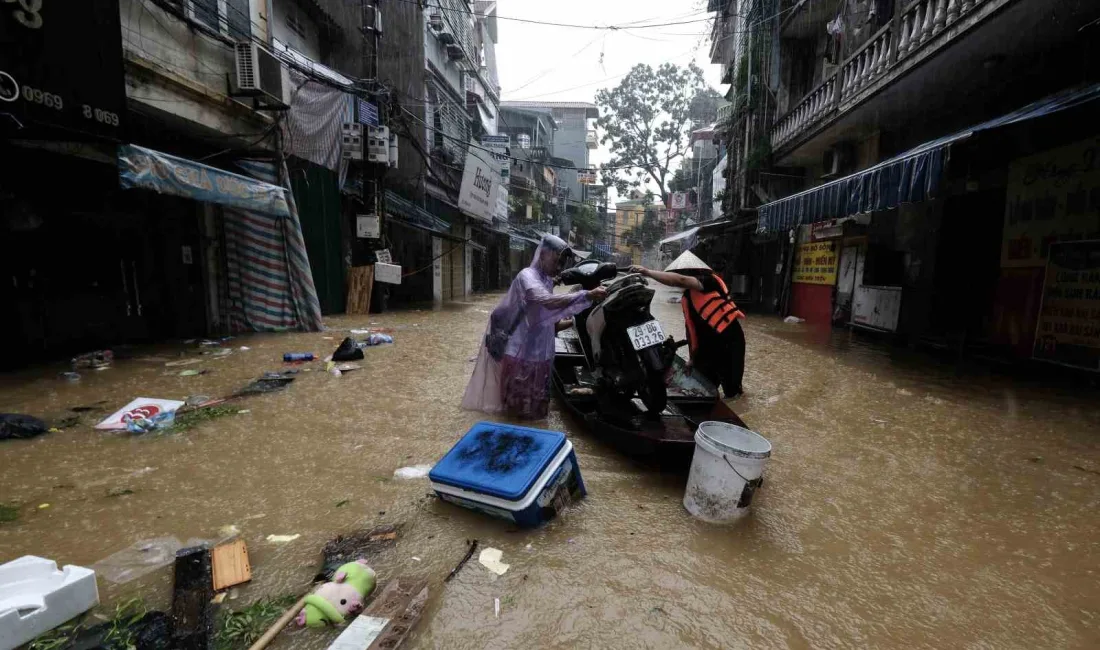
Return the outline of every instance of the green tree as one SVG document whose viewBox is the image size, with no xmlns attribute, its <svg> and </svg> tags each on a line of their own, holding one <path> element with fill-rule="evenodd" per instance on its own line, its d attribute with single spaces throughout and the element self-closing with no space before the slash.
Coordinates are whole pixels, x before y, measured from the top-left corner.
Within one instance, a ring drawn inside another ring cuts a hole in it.
<svg viewBox="0 0 1100 650">
<path fill-rule="evenodd" d="M 641 223 L 625 231 L 622 236 L 625 244 L 647 250 L 653 249 L 664 235 L 664 229 L 658 219 L 656 211 L 647 209 Z"/>
<path fill-rule="evenodd" d="M 604 185 L 614 185 L 620 195 L 626 195 L 630 188 L 637 188 L 649 182 L 657 186 L 661 198 L 667 202 L 667 183 L 672 174 L 672 165 L 687 152 L 693 112 L 698 115 L 709 114 L 709 101 L 716 93 L 706 86 L 701 69 L 692 62 L 685 68 L 665 62 L 655 69 L 645 64 L 637 64 L 615 88 L 598 90 L 596 100 L 602 111 L 597 125 L 602 129 L 602 143 L 610 145 L 612 157 L 604 167 L 601 176 Z"/>
<path fill-rule="evenodd" d="M 668 188 L 669 192 L 686 192 L 692 188 L 691 182 L 682 163 L 675 171 L 669 183 Z"/>
<path fill-rule="evenodd" d="M 584 242 L 593 243 L 603 235 L 604 230 L 604 226 L 598 218 L 595 210 L 590 206 L 585 205 L 578 207 L 572 218 L 572 225 L 576 232 L 577 239 L 584 244 Z"/>
</svg>

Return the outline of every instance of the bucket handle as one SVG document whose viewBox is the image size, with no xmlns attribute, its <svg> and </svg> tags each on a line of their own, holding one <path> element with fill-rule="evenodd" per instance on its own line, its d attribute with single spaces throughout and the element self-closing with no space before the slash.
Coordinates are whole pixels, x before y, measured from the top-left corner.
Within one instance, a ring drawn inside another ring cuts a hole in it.
<svg viewBox="0 0 1100 650">
<path fill-rule="evenodd" d="M 728 457 L 723 452 L 722 457 L 730 468 L 746 483 L 750 483 L 751 481 L 740 474 L 736 468 L 732 464 L 728 459 Z"/>
<path fill-rule="evenodd" d="M 723 458 L 729 466 L 745 483 L 737 507 L 740 508 L 748 507 L 756 490 L 763 485 L 763 477 L 761 476 L 753 480 L 748 480 L 734 467 L 725 454 L 721 454 Z"/>
</svg>

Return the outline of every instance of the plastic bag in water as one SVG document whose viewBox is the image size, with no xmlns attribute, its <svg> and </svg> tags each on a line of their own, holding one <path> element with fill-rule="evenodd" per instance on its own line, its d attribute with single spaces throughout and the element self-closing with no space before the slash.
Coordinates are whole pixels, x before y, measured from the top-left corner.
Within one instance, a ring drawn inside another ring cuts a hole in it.
<svg viewBox="0 0 1100 650">
<path fill-rule="evenodd" d="M 174 562 L 176 552 L 182 548 L 207 544 L 206 540 L 190 539 L 183 545 L 176 537 L 163 537 L 139 541 L 127 548 L 119 551 L 93 564 L 91 568 L 100 576 L 113 583 L 124 584 Z"/>
</svg>

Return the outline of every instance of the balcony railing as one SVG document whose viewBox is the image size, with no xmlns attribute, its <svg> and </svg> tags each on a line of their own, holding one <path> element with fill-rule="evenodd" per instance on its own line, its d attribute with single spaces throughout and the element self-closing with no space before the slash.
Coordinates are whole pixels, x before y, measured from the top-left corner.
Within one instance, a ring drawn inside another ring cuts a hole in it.
<svg viewBox="0 0 1100 650">
<path fill-rule="evenodd" d="M 724 127 L 728 126 L 732 118 L 734 109 L 734 104 L 730 103 L 720 106 L 717 110 L 717 125 L 720 127 Z"/>
<path fill-rule="evenodd" d="M 839 70 L 810 92 L 782 117 L 776 120 L 771 131 L 772 149 L 776 150 L 838 112 L 844 104 L 855 98 L 898 65 L 914 55 L 947 27 L 988 0 L 914 0 L 903 9 L 899 20 L 885 26 L 871 37 L 855 52 L 843 62 Z"/>
<path fill-rule="evenodd" d="M 798 134 L 835 112 L 836 108 L 836 98 L 837 76 L 836 72 L 815 89 L 806 95 L 794 108 L 781 118 L 777 120 L 772 129 L 771 136 L 773 150 L 777 148 Z"/>
</svg>

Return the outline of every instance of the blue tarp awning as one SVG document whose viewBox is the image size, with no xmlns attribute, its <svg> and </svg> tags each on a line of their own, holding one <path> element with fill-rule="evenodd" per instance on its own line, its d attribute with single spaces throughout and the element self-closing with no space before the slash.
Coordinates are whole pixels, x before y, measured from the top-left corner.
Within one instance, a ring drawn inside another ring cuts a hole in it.
<svg viewBox="0 0 1100 650">
<path fill-rule="evenodd" d="M 781 231 L 805 224 L 862 213 L 891 209 L 902 203 L 914 203 L 937 197 L 952 144 L 984 131 L 1006 126 L 1072 108 L 1100 98 L 1100 83 L 1065 90 L 1028 105 L 1013 112 L 923 144 L 868 169 L 761 206 L 758 210 L 759 216 L 758 232 Z"/>
<path fill-rule="evenodd" d="M 124 189 L 137 188 L 149 189 L 157 192 L 241 209 L 278 217 L 289 217 L 290 213 L 285 189 L 276 185 L 219 169 L 193 161 L 134 145 L 120 145 L 118 153 L 120 186 Z"/>
</svg>

